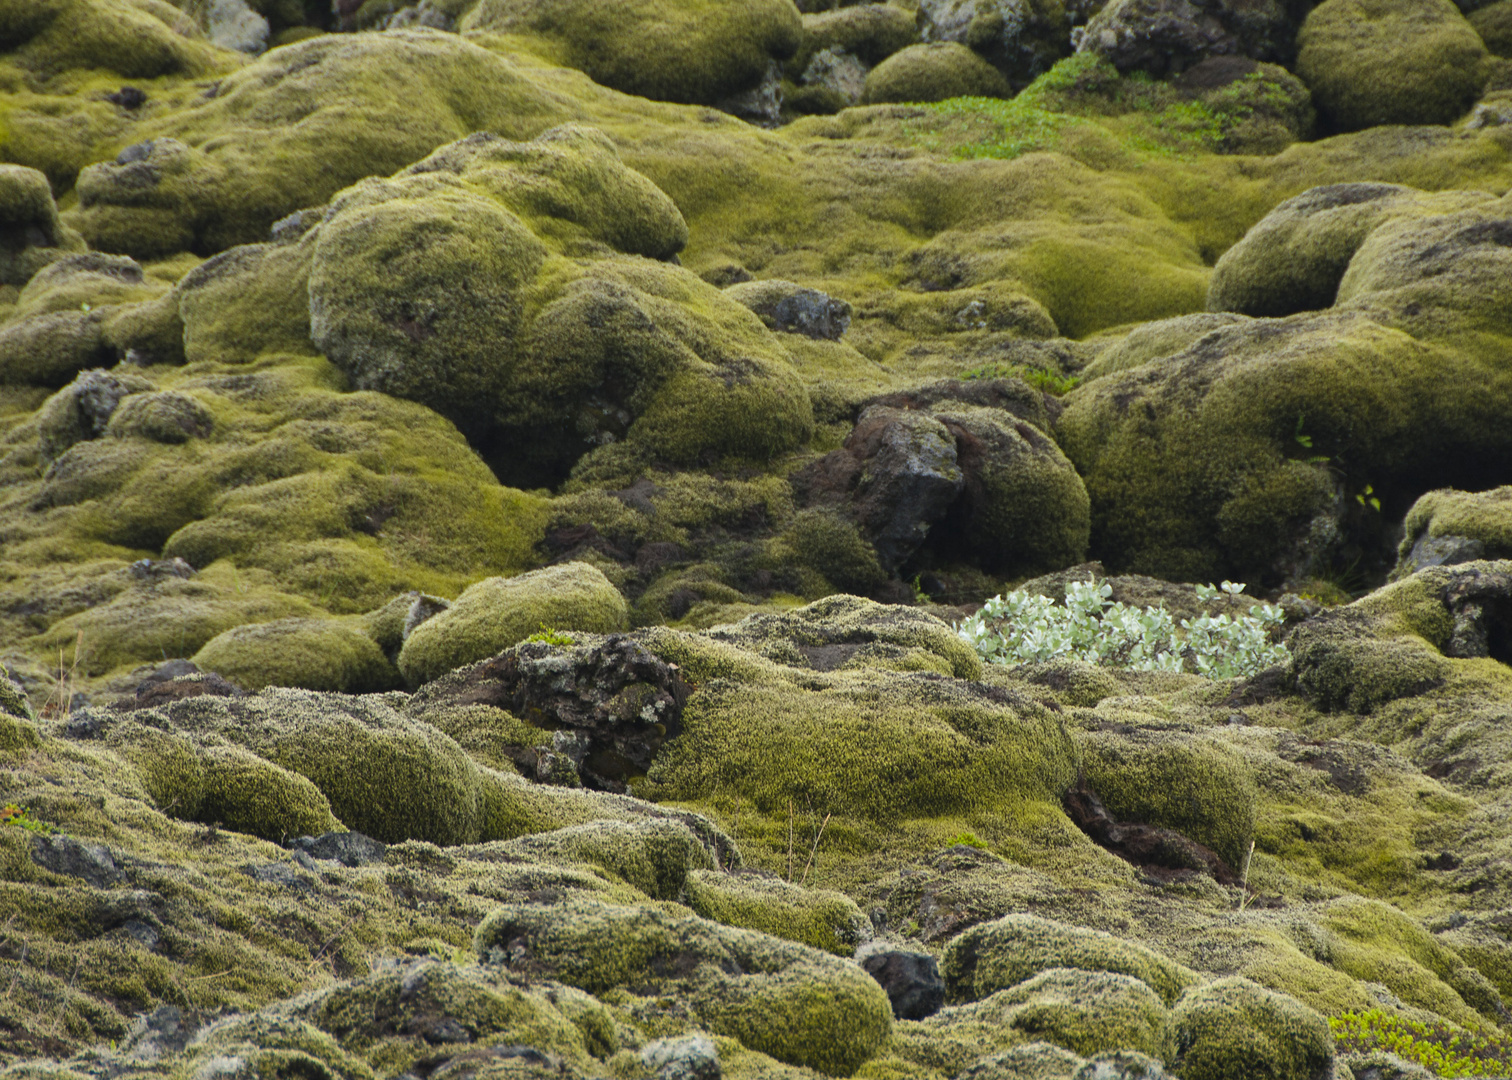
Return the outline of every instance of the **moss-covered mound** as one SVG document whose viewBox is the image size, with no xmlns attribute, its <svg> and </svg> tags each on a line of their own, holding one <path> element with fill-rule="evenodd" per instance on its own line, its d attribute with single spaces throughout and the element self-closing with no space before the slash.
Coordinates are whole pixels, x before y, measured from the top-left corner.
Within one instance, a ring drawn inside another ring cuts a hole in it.
<svg viewBox="0 0 1512 1080">
<path fill-rule="evenodd" d="M 1132 568 L 1191 579 L 1227 575 L 1250 581 L 1299 583 L 1325 572 L 1343 550 L 1381 561 L 1385 523 L 1450 474 L 1468 486 L 1497 475 L 1508 455 L 1497 405 L 1505 394 L 1499 344 L 1511 330 L 1496 299 L 1505 271 L 1506 202 L 1476 191 L 1433 195 L 1370 186 L 1319 189 L 1282 206 L 1229 253 L 1216 271 L 1209 306 L 1276 315 L 1334 303 L 1326 312 L 1221 325 L 1169 355 L 1107 375 L 1070 395 L 1056 435 L 1086 481 L 1093 505 L 1093 546 Z"/>
<path fill-rule="evenodd" d="M 1458 118 L 1478 95 L 1485 79 L 1486 46 L 1452 0 L 1325 0 L 1308 15 L 1299 34 L 1297 68 L 1326 119 L 1338 130 L 1351 131 L 1382 124 L 1447 124 Z"/>
<path fill-rule="evenodd" d="M 886 59 L 867 75 L 863 99 L 869 104 L 900 102 L 935 102 L 957 97 L 1001 97 L 1009 94 L 1007 82 L 998 71 L 966 46 L 955 42 L 935 42 L 909 46 Z"/>
<path fill-rule="evenodd" d="M 607 633 L 626 627 L 626 607 L 622 596 L 599 570 L 582 563 L 568 563 L 510 578 L 490 578 L 469 587 L 449 608 L 416 627 L 405 640 L 397 661 L 401 670 L 412 685 L 426 682 L 451 670 L 501 652 L 539 631 Z"/>
<path fill-rule="evenodd" d="M 584 71 L 597 82 L 634 95 L 667 101 L 712 104 L 755 87 L 767 74 L 770 64 L 793 57 L 803 35 L 799 12 L 790 0 L 672 0 L 621 2 L 598 0 L 481 0 L 461 24 L 462 29 L 538 35 L 553 45 L 562 62 Z"/>
</svg>

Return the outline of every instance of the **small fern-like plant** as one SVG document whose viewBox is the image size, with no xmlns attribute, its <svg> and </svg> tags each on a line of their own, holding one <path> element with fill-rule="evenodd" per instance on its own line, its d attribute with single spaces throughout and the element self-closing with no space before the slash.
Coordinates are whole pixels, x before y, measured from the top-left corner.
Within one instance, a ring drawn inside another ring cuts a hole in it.
<svg viewBox="0 0 1512 1080">
<path fill-rule="evenodd" d="M 524 640 L 528 643 L 543 643 L 555 646 L 570 646 L 574 644 L 574 640 L 569 634 L 543 625 L 538 632 L 532 634 Z"/>
<path fill-rule="evenodd" d="M 37 820 L 31 817 L 27 810 L 13 803 L 7 803 L 0 811 L 0 827 L 11 826 L 18 827 L 42 835 L 47 835 L 58 832 L 56 827 L 48 823 Z"/>
<path fill-rule="evenodd" d="M 1068 582 L 1063 606 L 1044 596 L 1018 591 L 994 598 L 957 626 L 958 633 L 988 662 L 1009 665 L 1074 658 L 1092 663 L 1131 669 L 1197 673 L 1215 679 L 1249 676 L 1289 660 L 1287 649 L 1273 639 L 1285 619 L 1281 608 L 1267 604 L 1252 605 L 1246 615 L 1205 615 L 1178 621 L 1163 607 L 1137 608 L 1110 601 L 1111 586 L 1092 582 Z M 1197 586 L 1199 598 L 1208 602 L 1226 593 L 1234 603 L 1246 586 L 1226 581 L 1220 587 Z"/>
</svg>

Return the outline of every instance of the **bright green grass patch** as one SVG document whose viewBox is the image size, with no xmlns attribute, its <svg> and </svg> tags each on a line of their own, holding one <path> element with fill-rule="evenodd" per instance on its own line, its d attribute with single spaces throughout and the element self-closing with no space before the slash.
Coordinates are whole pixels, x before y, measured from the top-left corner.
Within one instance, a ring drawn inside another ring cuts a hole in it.
<svg viewBox="0 0 1512 1080">
<path fill-rule="evenodd" d="M 1506 1076 L 1512 1073 L 1512 1040 L 1503 1035 L 1490 1035 L 1442 1022 L 1431 1024 L 1409 1020 L 1375 1009 L 1362 1012 L 1348 1012 L 1328 1020 L 1338 1049 L 1342 1053 L 1366 1053 L 1383 1050 L 1409 1061 L 1417 1063 L 1446 1078 L 1486 1076 Z"/>
<path fill-rule="evenodd" d="M 1081 376 L 1067 376 L 1053 369 L 1021 364 L 993 363 L 964 372 L 959 377 L 964 380 L 1018 378 L 1036 389 L 1061 397 L 1082 383 Z"/>
</svg>

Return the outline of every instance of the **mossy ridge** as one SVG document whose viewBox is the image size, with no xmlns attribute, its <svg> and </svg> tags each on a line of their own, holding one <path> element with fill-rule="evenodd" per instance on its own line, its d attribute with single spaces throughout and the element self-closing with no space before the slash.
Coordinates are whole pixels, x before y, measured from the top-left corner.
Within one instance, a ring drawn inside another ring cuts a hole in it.
<svg viewBox="0 0 1512 1080">
<path fill-rule="evenodd" d="M 683 901 L 702 917 L 723 924 L 755 930 L 843 956 L 851 955 L 872 934 L 871 924 L 852 899 L 842 893 L 826 890 L 810 890 L 772 876 L 749 873 L 739 875 L 696 870 L 687 876 Z"/>
<path fill-rule="evenodd" d="M 891 1009 L 881 988 L 856 966 L 814 949 L 692 918 L 678 919 L 654 907 L 614 907 L 583 899 L 547 908 L 503 905 L 478 926 L 474 950 L 517 971 L 550 977 L 600 995 L 620 987 L 639 986 L 683 994 L 696 1017 L 712 1031 L 738 1038 L 744 1045 L 794 1064 L 811 1066 L 831 1075 L 848 1075 L 884 1045 L 892 1029 Z M 507 946 L 514 941 L 529 942 L 529 953 L 516 959 Z M 732 963 L 741 974 L 725 974 Z"/>
</svg>

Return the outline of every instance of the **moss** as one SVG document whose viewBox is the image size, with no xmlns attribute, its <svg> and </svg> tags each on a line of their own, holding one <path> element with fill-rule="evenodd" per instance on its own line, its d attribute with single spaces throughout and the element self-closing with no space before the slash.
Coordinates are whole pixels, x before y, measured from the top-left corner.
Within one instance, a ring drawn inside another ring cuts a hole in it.
<svg viewBox="0 0 1512 1080">
<path fill-rule="evenodd" d="M 1344 709 L 1365 714 L 1391 701 L 1420 694 L 1441 684 L 1449 673 L 1449 665 L 1438 650 L 1418 636 L 1390 632 L 1395 628 L 1379 626 L 1355 607 L 1341 609 L 1315 624 L 1299 627 L 1289 643 L 1297 685 L 1312 702 L 1322 709 Z"/>
<path fill-rule="evenodd" d="M 707 1031 L 736 1038 L 745 1046 L 791 1064 L 811 1067 L 831 1075 L 848 1075 L 884 1045 L 892 1028 L 891 1007 L 882 989 L 856 965 L 803 946 L 693 918 L 676 918 L 652 907 L 617 907 L 580 899 L 544 909 L 504 904 L 480 923 L 475 940 L 476 952 L 524 973 L 545 975 L 597 995 L 628 985 L 663 993 L 680 991 L 696 1019 Z"/>
<path fill-rule="evenodd" d="M 302 835 L 317 835 L 340 829 L 341 823 L 333 816 L 328 800 L 310 780 L 238 747 L 207 750 L 203 758 L 204 793 L 198 812 L 201 820 L 278 842 Z"/>
<path fill-rule="evenodd" d="M 182 329 L 182 349 L 186 362 L 248 363 L 265 353 L 298 353 L 310 351 L 309 282 L 313 237 L 304 240 L 235 247 L 206 261 L 183 276 L 173 292 Z"/>
<path fill-rule="evenodd" d="M 1117 820 L 1142 822 L 1172 829 L 1215 851 L 1236 873 L 1243 870 L 1254 834 L 1257 814 L 1257 792 L 1252 770 L 1241 756 L 1217 741 L 1176 736 L 1128 736 L 1090 731 L 1080 738 L 1086 780 Z"/>
<path fill-rule="evenodd" d="M 1398 564 L 1402 567 L 1418 541 L 1443 537 L 1463 537 L 1480 542 L 1485 557 L 1495 559 L 1512 558 L 1512 488 L 1502 487 L 1482 492 L 1470 492 L 1448 488 L 1429 492 L 1414 502 L 1404 521 L 1404 536 L 1398 549 Z"/>
<path fill-rule="evenodd" d="M 1256 316 L 1280 316 L 1332 306 L 1349 263 L 1371 232 L 1392 213 L 1399 213 L 1422 198 L 1422 194 L 1396 185 L 1358 183 L 1319 187 L 1282 202 L 1223 255 L 1215 268 L 1208 296 L 1209 311 L 1229 311 Z M 1463 203 L 1467 196 L 1456 192 L 1434 202 Z"/>
<path fill-rule="evenodd" d="M 1512 4 L 1505 0 L 1498 0 L 1468 13 L 1467 17 L 1471 25 L 1481 37 L 1487 49 L 1495 56 L 1507 58 L 1512 56 Z"/>
<path fill-rule="evenodd" d="M 853 900 L 841 893 L 824 890 L 812 890 L 769 876 L 752 873 L 732 874 L 698 870 L 688 874 L 684 901 L 701 917 L 727 925 L 751 929 L 844 956 L 852 955 L 858 945 L 870 936 L 872 926 Z"/>
<path fill-rule="evenodd" d="M 792 63 L 793 70 L 802 73 L 816 54 L 825 50 L 843 50 L 868 65 L 875 65 L 919 40 L 915 22 L 903 8 L 886 3 L 863 3 L 803 16 L 803 42 Z"/>
<path fill-rule="evenodd" d="M 272 224 L 297 211 L 326 204 L 335 193 L 365 177 L 390 174 L 421 159 L 437 147 L 482 128 L 520 139 L 578 115 L 573 106 L 534 85 L 516 65 L 458 36 L 425 30 L 357 36 L 324 35 L 271 51 L 220 81 L 216 92 L 137 131 L 142 140 L 122 161 L 91 165 L 78 177 L 79 208 L 68 218 L 96 248 L 146 256 L 192 248 L 203 254 L 266 241 Z M 453 86 L 470 87 L 463 99 L 453 96 Z M 135 182 L 144 175 L 156 177 L 152 184 Z"/>
<path fill-rule="evenodd" d="M 411 684 L 427 682 L 453 669 L 496 654 L 516 644 L 545 625 L 560 629 L 607 633 L 626 628 L 628 612 L 623 598 L 599 571 L 584 563 L 570 563 L 510 578 L 490 578 L 469 587 L 450 608 L 416 627 L 404 644 L 398 660 L 400 670 Z"/>
<path fill-rule="evenodd" d="M 1083 1059 L 1067 1050 L 1046 1042 L 1030 1042 L 979 1060 L 960 1074 L 962 1080 L 1059 1080 L 1072 1077 L 1086 1064 Z"/>
<path fill-rule="evenodd" d="M 1237 1077 L 1264 1077 L 1276 1080 L 1321 1080 L 1333 1072 L 1333 1044 L 1326 1019 L 1292 999 L 1272 992 L 1243 977 L 1230 977 L 1188 991 L 1172 1010 L 1171 1017 L 1178 1049 L 1173 1064 L 1177 1074 L 1189 1080 L 1215 1080 Z"/>
<path fill-rule="evenodd" d="M 214 420 L 210 410 L 194 396 L 174 391 L 135 394 L 127 397 L 112 415 L 106 429 L 106 435 L 124 439 L 139 438 L 165 444 L 180 444 L 195 438 L 204 438 L 213 432 Z"/>
<path fill-rule="evenodd" d="M 958 1074 L 974 1061 L 1027 1043 L 1046 1042 L 1082 1056 L 1109 1050 L 1133 1050 L 1159 1057 L 1168 1057 L 1171 1049 L 1166 1006 L 1146 984 L 1128 975 L 1053 966 L 1014 987 L 969 1004 L 949 1007 L 917 1024 L 901 1028 L 894 1040 L 894 1052 L 951 1074 Z M 999 1075 L 985 1069 L 980 1075 Z"/>
<path fill-rule="evenodd" d="M 1298 73 L 1307 82 L 1322 113 L 1337 130 L 1350 131 L 1381 124 L 1448 124 L 1466 110 L 1481 89 L 1482 65 L 1487 55 L 1484 44 L 1451 0 L 1327 0 L 1308 15 L 1298 35 Z"/>
<path fill-rule="evenodd" d="M 926 613 L 898 605 L 884 605 L 857 597 L 840 595 L 830 597 L 782 614 L 756 614 L 708 633 L 713 640 L 730 642 L 779 663 L 824 669 L 874 666 L 885 669 L 903 659 L 907 652 L 921 652 L 943 662 L 943 673 L 962 679 L 980 679 L 983 670 L 979 656 L 949 625 Z"/>
<path fill-rule="evenodd" d="M 149 798 L 162 813 L 184 820 L 198 820 L 206 797 L 207 770 L 205 756 L 189 736 L 165 731 L 128 720 L 112 725 L 107 735 L 107 744 L 133 767 Z M 246 790 L 247 784 L 255 781 L 259 768 L 269 772 L 277 768 L 265 762 L 255 765 L 222 747 L 218 766 L 222 787 L 219 804 L 250 822 L 261 812 L 264 822 L 273 810 L 266 795 L 258 798 L 254 809 L 242 812 L 242 801 L 258 793 Z M 305 790 L 290 778 L 274 777 L 270 789 L 297 797 L 290 808 L 298 816 L 308 816 L 308 808 L 318 800 L 329 816 L 329 807 L 319 795 Z M 269 838 L 265 830 L 249 829 L 242 830 Z M 211 817 L 207 820 L 229 823 L 227 818 Z M 282 831 L 271 838 L 282 839 Z"/>
<path fill-rule="evenodd" d="M 300 690 L 272 689 L 247 699 L 191 698 L 170 707 L 167 714 L 174 727 L 202 736 L 217 735 L 311 782 L 329 802 L 330 809 L 346 826 L 388 843 L 416 839 L 443 844 L 471 843 L 480 837 L 480 790 L 485 782 L 479 770 L 455 742 L 428 725 L 405 718 L 380 699 L 316 694 Z"/>
<path fill-rule="evenodd" d="M 1159 362 L 1184 351 L 1212 331 L 1241 321 L 1241 317 L 1225 311 L 1190 314 L 1142 324 L 1100 351 L 1092 362 L 1087 365 L 1082 374 L 1085 382 L 1110 374 L 1136 368 L 1148 363 Z"/>
<path fill-rule="evenodd" d="M 7 675 L 0 674 L 0 710 L 10 717 L 28 721 L 35 721 L 35 714 L 23 689 Z"/>
<path fill-rule="evenodd" d="M 398 969 L 392 964 L 366 977 L 323 990 L 301 1005 L 299 1013 L 323 1031 L 332 1032 L 344 1045 L 385 1071 L 410 1067 L 425 1058 L 434 1042 L 424 1036 L 448 1029 L 463 1032 L 468 1042 L 496 1046 L 528 1046 L 584 1067 L 589 1064 L 584 1035 L 568 1015 L 571 1011 L 587 1020 L 594 1006 L 569 998 L 570 989 L 556 995 L 535 987 L 515 987 L 493 979 L 487 969 L 421 960 Z"/>
<path fill-rule="evenodd" d="M 908 46 L 877 65 L 867 76 L 863 99 L 868 105 L 898 102 L 935 102 L 958 97 L 1007 97 L 1010 91 L 1007 82 L 999 72 L 965 45 L 953 42 L 936 42 Z"/>
<path fill-rule="evenodd" d="M 42 462 L 50 465 L 77 443 L 102 436 L 120 403 L 131 395 L 149 392 L 157 388 L 150 380 L 130 372 L 112 373 L 97 370 L 82 374 L 60 392 L 51 396 L 39 411 L 37 418 L 39 456 Z"/>
<path fill-rule="evenodd" d="M 78 234 L 62 226 L 47 177 L 39 171 L 21 165 L 0 165 L 0 229 L 8 236 L 0 257 L 0 285 L 23 286 L 39 271 L 70 251 L 82 251 L 84 245 Z"/>
<path fill-rule="evenodd" d="M 216 672 L 244 689 L 254 692 L 270 685 L 348 693 L 373 693 L 397 688 L 401 681 L 398 671 L 374 641 L 353 624 L 333 619 L 293 619 L 236 627 L 212 638 L 191 658 L 202 670 Z"/>
<path fill-rule="evenodd" d="M 958 456 L 974 467 L 958 511 L 965 520 L 949 523 L 960 529 L 960 541 L 987 569 L 1028 574 L 1059 569 L 1082 562 L 1086 556 L 1090 525 L 1088 496 L 1082 480 L 1056 444 L 1041 431 L 1027 423 L 1010 421 L 992 410 L 945 402 L 935 408 L 935 415 L 956 436 Z"/>
<path fill-rule="evenodd" d="M 589 863 L 617 876 L 652 899 L 679 900 L 693 875 L 716 869 L 717 863 L 708 846 L 688 827 L 669 820 L 652 820 L 633 823 L 602 820 L 517 839 L 511 848 L 529 860 L 566 861 Z"/>
<path fill-rule="evenodd" d="M 182 16 L 169 5 L 138 4 L 123 0 L 8 0 L 6 7 L 24 10 L 0 13 L 6 19 L 7 41 L 17 62 L 41 75 L 56 75 L 70 68 L 105 69 L 128 78 L 151 78 L 170 74 L 200 77 L 221 72 L 232 66 L 221 51 L 185 35 Z"/>
<path fill-rule="evenodd" d="M 1154 990 L 1169 1005 L 1198 980 L 1193 972 L 1149 949 L 1102 932 L 1056 922 L 1031 915 L 1012 915 L 973 927 L 952 940 L 946 949 L 941 967 L 949 999 L 956 1002 L 981 1000 L 1050 969 L 1072 968 L 1085 971 L 1117 973 L 1135 978 Z"/>
<path fill-rule="evenodd" d="M 114 359 L 102 339 L 101 324 L 105 314 L 104 310 L 87 311 L 73 310 L 40 315 L 7 325 L 0 332 L 0 383 L 22 383 L 50 387 L 61 387 L 86 368 L 112 364 Z"/>
<path fill-rule="evenodd" d="M 757 0 L 751 3 L 730 3 L 723 0 L 676 0 L 654 4 L 647 0 L 607 3 L 597 0 L 483 0 L 461 21 L 459 29 L 536 34 L 558 48 L 563 63 L 584 71 L 597 82 L 635 96 L 687 103 L 711 104 L 757 86 L 773 61 L 791 58 L 800 46 L 802 26 L 797 9 L 788 0 Z"/>
<path fill-rule="evenodd" d="M 887 579 L 872 545 L 863 538 L 855 524 L 842 514 L 832 510 L 814 508 L 800 511 L 782 537 L 782 542 L 797 563 L 815 569 L 833 588 L 846 592 L 866 594 L 877 588 Z"/>
</svg>

